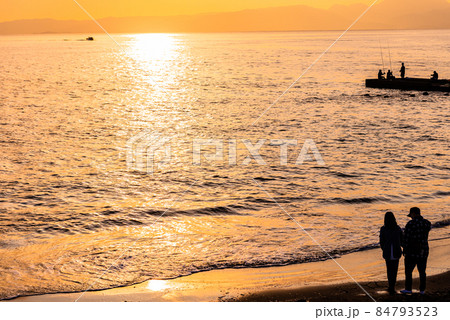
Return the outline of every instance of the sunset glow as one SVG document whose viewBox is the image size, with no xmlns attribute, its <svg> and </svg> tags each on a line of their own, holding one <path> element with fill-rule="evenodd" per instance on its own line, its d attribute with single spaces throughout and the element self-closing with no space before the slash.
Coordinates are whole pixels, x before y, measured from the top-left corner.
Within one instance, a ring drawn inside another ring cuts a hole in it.
<svg viewBox="0 0 450 320">
<path fill-rule="evenodd" d="M 144 16 L 164 16 L 205 13 L 237 11 L 247 9 L 275 7 L 301 4 L 321 8 L 327 8 L 336 4 L 342 4 L 363 3 L 368 4 L 374 1 L 369 0 L 232 0 L 228 1 L 206 0 L 195 0 L 191 1 L 183 0 L 168 0 L 164 1 L 158 0 L 130 0 L 126 1 L 120 0 L 77 0 L 82 5 L 96 18 L 115 17 Z M 86 19 L 86 16 L 72 0 L 57 1 L 53 0 L 30 1 L 28 0 L 16 0 L 12 1 L 0 1 L 0 21 L 6 21 L 24 19 L 35 19 L 48 18 L 68 20 L 73 19 Z"/>
<path fill-rule="evenodd" d="M 111 33 L 160 33 L 278 31 L 323 30 L 346 30 L 362 13 L 368 11 L 364 18 L 353 26 L 352 30 L 417 29 L 450 29 L 450 2 L 446 0 L 332 0 L 313 1 L 309 0 L 222 1 L 208 0 L 187 1 L 183 0 L 155 1 L 134 0 L 128 1 L 108 1 L 104 0 L 90 1 L 53 1 L 33 2 L 22 0 L 0 3 L 0 34 L 99 33 L 104 33 L 104 29 Z M 97 22 L 90 21 L 92 16 Z"/>
</svg>

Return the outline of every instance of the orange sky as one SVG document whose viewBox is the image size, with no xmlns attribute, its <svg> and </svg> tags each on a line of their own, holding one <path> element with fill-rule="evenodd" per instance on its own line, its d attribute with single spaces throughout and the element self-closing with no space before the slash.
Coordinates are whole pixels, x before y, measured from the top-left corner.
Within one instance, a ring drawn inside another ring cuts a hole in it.
<svg viewBox="0 0 450 320">
<path fill-rule="evenodd" d="M 370 4 L 375 0 L 76 0 L 81 4 L 96 18 L 111 17 L 172 15 L 235 11 L 246 9 L 283 6 L 290 5 L 304 4 L 315 7 L 327 8 L 335 4 L 342 4 L 361 3 Z M 51 18 L 65 20 L 70 19 L 83 20 L 87 19 L 86 15 L 80 10 L 72 0 L 0 0 L 0 21 L 7 21 L 23 19 Z"/>
</svg>

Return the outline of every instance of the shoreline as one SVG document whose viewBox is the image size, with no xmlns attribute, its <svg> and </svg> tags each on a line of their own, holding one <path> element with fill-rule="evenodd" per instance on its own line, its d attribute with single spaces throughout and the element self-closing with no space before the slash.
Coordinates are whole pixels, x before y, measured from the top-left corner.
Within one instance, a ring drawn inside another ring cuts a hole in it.
<svg viewBox="0 0 450 320">
<path fill-rule="evenodd" d="M 59 293 L 17 297 L 7 301 L 15 302 L 36 301 L 49 302 L 66 301 L 129 302 L 148 301 L 157 302 L 170 301 L 174 302 L 217 301 L 373 301 L 349 277 L 340 267 L 339 264 L 378 301 L 414 301 L 410 299 L 423 299 L 417 301 L 448 301 L 450 294 L 448 289 L 450 284 L 450 265 L 447 258 L 450 253 L 450 238 L 430 242 L 430 254 L 427 271 L 429 278 L 429 294 L 422 297 L 397 295 L 389 296 L 386 291 L 386 272 L 380 248 L 346 254 L 334 260 L 329 260 L 282 266 L 259 268 L 224 269 L 201 272 L 170 280 L 149 280 L 142 283 L 124 287 L 81 293 Z M 401 259 L 398 274 L 397 290 L 403 289 L 404 272 L 403 261 Z M 415 269 L 414 278 L 418 276 Z"/>
<path fill-rule="evenodd" d="M 336 285 L 308 287 L 290 290 L 286 289 L 273 290 L 269 290 L 247 295 L 239 298 L 228 300 L 235 302 L 327 302 L 368 302 L 367 297 L 358 293 L 359 287 L 354 283 L 345 283 Z M 404 288 L 404 280 L 397 281 L 397 293 L 394 295 L 389 295 L 385 290 L 388 285 L 387 281 L 377 281 L 360 283 L 374 298 L 378 302 L 446 302 L 450 301 L 450 292 L 449 288 L 450 280 L 450 271 L 427 277 L 427 290 L 425 295 L 420 295 L 418 291 L 413 289 L 413 295 L 404 295 L 399 293 L 399 289 Z M 413 280 L 413 288 L 418 288 L 419 280 L 415 277 Z"/>
</svg>

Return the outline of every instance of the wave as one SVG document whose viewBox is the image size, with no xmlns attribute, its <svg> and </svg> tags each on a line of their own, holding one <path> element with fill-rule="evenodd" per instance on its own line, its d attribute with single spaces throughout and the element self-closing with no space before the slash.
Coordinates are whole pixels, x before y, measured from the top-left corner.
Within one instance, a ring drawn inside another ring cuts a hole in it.
<svg viewBox="0 0 450 320">
<path fill-rule="evenodd" d="M 360 177 L 360 175 L 352 174 L 348 174 L 337 171 L 330 171 L 330 173 L 338 177 L 347 178 L 355 178 Z"/>
<path fill-rule="evenodd" d="M 393 200 L 388 198 L 382 197 L 361 197 L 359 198 L 347 198 L 349 199 L 343 198 L 333 198 L 329 200 L 325 200 L 325 202 L 335 202 L 347 204 L 352 204 L 367 203 L 382 202 L 391 201 Z"/>
<path fill-rule="evenodd" d="M 296 197 L 279 197 L 267 198 L 247 197 L 246 196 L 245 201 L 258 204 L 270 204 L 272 205 L 278 203 L 288 203 L 295 202 L 312 199 L 311 197 L 307 196 L 298 196 Z M 245 208 L 248 209 L 246 210 L 254 208 L 254 206 L 250 206 Z"/>
<path fill-rule="evenodd" d="M 443 191 L 440 191 L 436 192 L 432 195 L 439 196 L 449 196 L 450 194 L 450 192 Z"/>
<path fill-rule="evenodd" d="M 105 230 L 116 227 L 141 226 L 150 225 L 154 223 L 156 219 L 165 217 L 178 216 L 190 217 L 201 216 L 219 216 L 246 215 L 243 211 L 249 209 L 245 206 L 238 204 L 234 205 L 206 207 L 186 210 L 168 209 L 121 208 L 117 209 L 109 208 L 102 211 L 93 212 L 67 213 L 61 213 L 59 218 L 50 217 L 38 215 L 27 216 L 27 219 L 16 217 L 13 222 L 9 217 L 1 217 L 4 223 L 0 225 L 0 231 L 3 233 L 18 232 L 35 233 L 42 237 L 58 235 L 70 235 L 82 233 L 87 233 Z"/>
<path fill-rule="evenodd" d="M 412 169 L 427 169 L 426 167 L 418 165 L 405 165 L 405 168 Z"/>
<path fill-rule="evenodd" d="M 432 228 L 441 228 L 446 227 L 450 225 L 450 218 L 447 219 L 446 219 L 439 221 L 435 222 L 432 224 Z"/>
<path fill-rule="evenodd" d="M 327 252 L 318 252 L 304 256 L 280 258 L 271 260 L 269 259 L 254 260 L 251 262 L 242 261 L 216 262 L 210 262 L 206 261 L 200 265 L 193 265 L 188 268 L 183 268 L 169 275 L 146 275 L 138 278 L 131 282 L 118 282 L 111 285 L 105 284 L 97 286 L 91 288 L 90 291 L 97 291 L 132 285 L 153 279 L 157 279 L 168 280 L 182 277 L 201 272 L 231 268 L 235 269 L 246 268 L 262 268 L 282 266 L 322 261 L 338 258 L 351 253 L 360 252 L 371 250 L 379 247 L 378 243 L 369 244 L 342 249 L 335 249 Z M 0 300 L 8 300 L 23 296 L 42 294 L 69 293 L 82 292 L 76 289 L 62 292 L 56 290 L 52 290 L 48 288 L 41 288 L 41 290 L 35 288 L 31 291 L 27 291 L 10 295 L 1 295 L 0 291 Z M 433 228 L 442 228 L 450 225 L 450 218 L 438 221 L 432 224 Z M 220 212 L 223 212 L 224 207 L 213 207 Z M 69 281 L 82 285 L 82 283 L 72 279 Z M 448 239 L 448 238 L 430 239 L 429 241 Z M 209 212 L 211 208 L 206 208 L 206 211 Z"/>
<path fill-rule="evenodd" d="M 228 206 L 206 207 L 205 208 L 195 209 L 190 210 L 178 211 L 178 214 L 193 215 L 201 215 L 218 216 L 235 215 L 239 215 L 243 214 L 239 212 L 235 209 L 241 208 L 241 206 L 237 206 L 232 205 Z"/>
<path fill-rule="evenodd" d="M 194 209 L 187 210 L 165 209 L 147 209 L 143 210 L 135 209 L 134 218 L 149 216 L 196 216 L 207 215 L 212 216 L 235 215 L 243 215 L 238 210 L 246 207 L 239 205 L 230 205 L 228 206 L 224 206 L 206 207 Z M 109 209 L 98 213 L 101 215 L 108 216 L 112 215 L 123 214 L 123 210 Z M 119 225 L 134 224 L 142 224 L 142 221 L 135 221 L 132 219 L 120 219 Z M 109 220 L 103 220 L 102 222 L 108 221 L 113 222 L 115 221 L 111 219 Z"/>
<path fill-rule="evenodd" d="M 156 275 L 141 277 L 131 282 L 121 282 L 111 285 L 105 284 L 91 287 L 88 291 L 99 291 L 133 285 L 156 278 L 162 280 L 169 280 L 187 276 L 198 273 L 215 270 L 228 269 L 257 268 L 262 268 L 283 266 L 329 260 L 331 256 L 334 259 L 338 258 L 345 254 L 373 249 L 377 247 L 377 244 L 376 244 L 342 250 L 334 250 L 327 253 L 323 252 L 315 255 L 292 258 L 278 259 L 275 261 L 268 261 L 263 259 L 255 261 L 249 262 L 244 261 L 240 262 L 216 262 L 206 262 L 202 265 L 197 265 L 190 268 L 181 270 L 172 276 L 160 276 Z M 56 289 L 53 290 L 49 288 L 33 288 L 32 291 L 23 291 L 18 294 L 16 293 L 9 295 L 0 293 L 0 300 L 9 300 L 26 296 L 46 294 L 71 293 L 83 292 L 83 288 L 64 291 L 60 291 Z M 71 279 L 67 281 L 81 285 L 84 283 L 75 279 Z"/>
<path fill-rule="evenodd" d="M 157 214 L 164 213 L 164 215 L 173 216 L 183 215 L 184 216 L 200 216 L 204 215 L 209 216 L 215 216 L 238 215 L 242 215 L 237 210 L 241 206 L 235 206 L 231 205 L 229 206 L 225 206 L 207 207 L 188 210 L 166 210 L 164 211 L 156 210 L 147 211 L 147 214 Z"/>
<path fill-rule="evenodd" d="M 256 180 L 263 182 L 268 181 L 273 181 L 278 179 L 272 178 L 261 177 L 257 177 L 253 179 Z"/>
</svg>

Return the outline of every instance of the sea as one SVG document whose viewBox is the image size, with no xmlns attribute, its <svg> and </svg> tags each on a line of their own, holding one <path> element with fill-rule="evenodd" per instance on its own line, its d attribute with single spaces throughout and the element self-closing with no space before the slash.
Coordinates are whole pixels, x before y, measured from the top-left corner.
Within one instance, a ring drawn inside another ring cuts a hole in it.
<svg viewBox="0 0 450 320">
<path fill-rule="evenodd" d="M 377 247 L 385 211 L 393 211 L 400 226 L 407 224 L 409 208 L 417 205 L 432 223 L 431 240 L 449 237 L 450 171 L 450 102 L 448 93 L 399 91 L 364 88 L 365 78 L 376 78 L 379 69 L 392 69 L 398 77 L 401 62 L 405 62 L 407 77 L 428 78 L 435 69 L 442 78 L 450 78 L 450 30 L 350 31 L 334 44 L 342 31 L 179 34 L 93 34 L 95 41 L 84 41 L 88 35 L 60 34 L 0 36 L 0 300 L 26 295 L 103 289 L 134 284 L 150 279 L 170 279 L 202 271 L 226 268 L 251 268 L 306 263 Z"/>
</svg>

